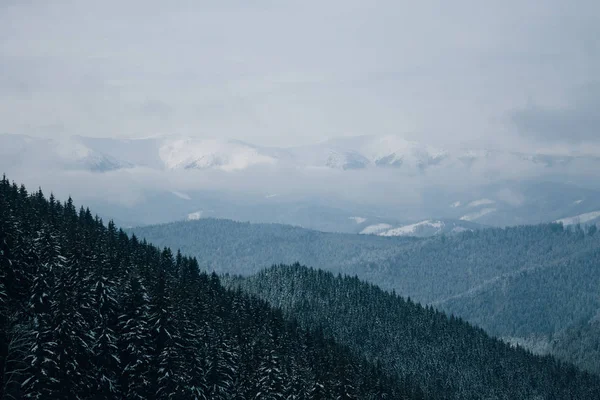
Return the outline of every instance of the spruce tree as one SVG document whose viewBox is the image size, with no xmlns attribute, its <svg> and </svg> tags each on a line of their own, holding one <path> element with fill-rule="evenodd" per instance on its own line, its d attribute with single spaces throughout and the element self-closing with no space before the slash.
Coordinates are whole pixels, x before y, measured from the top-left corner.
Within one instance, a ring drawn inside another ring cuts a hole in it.
<svg viewBox="0 0 600 400">
<path fill-rule="evenodd" d="M 157 274 L 157 280 L 154 291 L 149 324 L 152 331 L 152 340 L 154 344 L 152 366 L 152 392 L 158 399 L 168 399 L 175 398 L 184 392 L 183 379 L 182 375 L 184 371 L 182 363 L 182 346 L 181 333 L 176 318 L 176 312 L 172 296 L 175 267 L 173 256 L 170 249 L 165 248 L 161 254 Z"/>
<path fill-rule="evenodd" d="M 32 331 L 33 341 L 26 359 L 29 364 L 28 378 L 21 384 L 24 388 L 26 398 L 39 399 L 58 398 L 60 388 L 60 367 L 58 355 L 55 321 L 52 314 L 55 277 L 56 271 L 60 269 L 64 261 L 64 257 L 60 253 L 56 235 L 52 231 L 52 227 L 46 225 L 38 234 L 34 244 L 37 258 L 34 268 L 34 277 L 31 297 L 29 303 L 29 308 L 32 315 Z M 40 204 L 43 200 L 40 190 L 36 199 Z"/>
<path fill-rule="evenodd" d="M 152 345 L 151 347 L 152 334 L 150 328 L 150 299 L 146 288 L 139 277 L 132 273 L 129 279 L 125 281 L 125 285 L 121 311 L 119 318 L 119 337 L 118 346 L 122 370 L 119 382 L 121 387 L 122 393 L 125 398 L 135 400 L 143 400 L 151 397 L 151 378 L 150 374 Z"/>
<path fill-rule="evenodd" d="M 112 262 L 114 255 L 105 253 L 90 267 L 90 277 L 88 281 L 91 286 L 92 299 L 91 304 L 91 312 L 93 327 L 94 342 L 92 348 L 96 388 L 95 386 L 96 397 L 100 399 L 109 399 L 119 395 L 120 391 L 118 381 L 121 362 L 119 358 L 116 333 L 119 306 Z M 100 241 L 96 243 L 104 248 L 109 248 L 105 243 L 111 239 L 106 237 L 106 231 L 98 220 L 98 227 L 96 233 Z"/>
</svg>

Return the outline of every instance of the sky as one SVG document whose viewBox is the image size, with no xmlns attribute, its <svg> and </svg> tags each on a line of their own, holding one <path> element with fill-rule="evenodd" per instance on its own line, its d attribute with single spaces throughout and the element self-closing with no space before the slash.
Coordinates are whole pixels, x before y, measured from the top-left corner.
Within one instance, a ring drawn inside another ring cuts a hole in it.
<svg viewBox="0 0 600 400">
<path fill-rule="evenodd" d="M 300 1 L 219 1 L 105 0 L 101 2 L 29 0 L 0 0 L 0 132 L 48 137 L 75 135 L 102 137 L 141 137 L 168 134 L 239 139 L 260 145 L 291 146 L 310 144 L 334 137 L 373 134 L 396 134 L 435 145 L 484 146 L 498 148 L 565 149 L 576 151 L 600 147 L 600 4 L 597 0 L 407 1 L 304 0 Z"/>
</svg>

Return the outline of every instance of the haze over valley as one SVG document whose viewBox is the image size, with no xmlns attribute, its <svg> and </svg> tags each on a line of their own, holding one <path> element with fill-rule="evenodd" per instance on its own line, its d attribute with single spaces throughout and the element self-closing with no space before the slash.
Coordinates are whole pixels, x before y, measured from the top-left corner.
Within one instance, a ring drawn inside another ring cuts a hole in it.
<svg viewBox="0 0 600 400">
<path fill-rule="evenodd" d="M 78 136 L 59 140 L 16 135 L 1 135 L 0 139 L 2 156 L 0 163 L 4 170 L 34 186 L 51 185 L 57 194 L 78 196 L 93 204 L 101 214 L 126 226 L 133 226 L 205 217 L 234 219 L 243 221 L 284 223 L 327 231 L 388 235 L 412 235 L 425 236 L 491 226 L 508 226 L 561 220 L 565 225 L 594 223 L 600 216 L 600 191 L 593 174 L 600 165 L 600 158 L 595 155 L 526 153 L 511 151 L 460 149 L 446 150 L 407 140 L 398 135 L 343 138 L 301 147 L 261 147 L 238 141 L 165 136 L 142 139 L 103 139 Z"/>
</svg>

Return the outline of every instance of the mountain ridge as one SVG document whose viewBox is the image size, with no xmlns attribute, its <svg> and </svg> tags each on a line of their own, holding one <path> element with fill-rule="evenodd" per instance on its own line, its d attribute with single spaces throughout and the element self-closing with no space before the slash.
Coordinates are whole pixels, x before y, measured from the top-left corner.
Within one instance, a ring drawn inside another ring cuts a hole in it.
<svg viewBox="0 0 600 400">
<path fill-rule="evenodd" d="M 311 145 L 292 147 L 265 147 L 234 139 L 198 138 L 189 136 L 161 135 L 145 138 L 100 138 L 77 135 L 59 139 L 47 139 L 15 134 L 0 134 L 0 143 L 20 140 L 22 148 L 40 143 L 52 144 L 57 152 L 76 147 L 79 151 L 101 155 L 112 160 L 114 168 L 131 168 L 136 166 L 166 169 L 206 169 L 214 168 L 226 171 L 234 171 L 264 164 L 269 165 L 281 163 L 298 167 L 316 167 L 346 170 L 369 168 L 394 168 L 410 173 L 420 173 L 439 166 L 460 166 L 468 170 L 475 163 L 506 156 L 511 160 L 549 167 L 556 165 L 565 165 L 578 159 L 600 161 L 600 157 L 592 155 L 571 154 L 561 155 L 547 153 L 491 150 L 487 149 L 470 149 L 446 150 L 407 140 L 398 135 L 368 135 L 335 139 Z M 88 154 L 71 154 L 67 152 L 62 157 L 78 160 L 86 159 Z M 143 148 L 143 156 L 136 152 L 135 146 Z M 106 168 L 99 171 L 111 170 Z"/>
<path fill-rule="evenodd" d="M 600 210 L 600 189 L 592 173 L 600 168 L 600 159 L 593 156 L 572 155 L 528 154 L 512 151 L 441 149 L 406 140 L 399 136 L 364 136 L 335 139 L 314 145 L 285 148 L 258 146 L 240 140 L 204 139 L 166 135 L 136 139 L 94 138 L 79 136 L 68 138 L 44 139 L 18 135 L 0 135 L 0 169 L 35 187 L 51 184 L 61 196 L 72 195 L 87 199 L 100 212 L 127 226 L 161 223 L 184 219 L 190 214 L 259 222 L 279 222 L 327 231 L 358 233 L 384 233 L 368 227 L 380 224 L 389 225 L 388 234 L 409 234 L 423 236 L 449 232 L 448 225 L 468 229 L 481 226 L 508 226 L 543 223 L 569 218 L 586 219 L 585 215 Z M 115 187 L 120 187 L 122 195 L 115 196 Z M 183 197 L 176 199 L 174 193 L 184 193 Z M 588 223 L 599 223 L 597 218 Z"/>
<path fill-rule="evenodd" d="M 518 370 L 528 363 L 523 360 L 532 355 L 519 347 L 513 348 L 497 339 L 491 338 L 478 328 L 468 325 L 456 317 L 446 315 L 429 307 L 425 307 L 369 284 L 360 281 L 355 277 L 336 275 L 296 264 L 291 266 L 281 265 L 273 266 L 249 277 L 225 277 L 224 281 L 228 286 L 241 289 L 257 296 L 280 308 L 288 315 L 296 315 L 302 326 L 323 326 L 325 331 L 355 351 L 380 362 L 388 368 L 400 374 L 407 373 L 420 379 L 424 378 L 415 370 L 429 377 L 450 398 L 462 399 L 467 398 L 553 398 L 550 394 L 543 394 L 545 385 L 555 385 L 559 377 L 547 379 L 539 374 L 536 379 L 536 388 L 532 392 L 522 380 L 523 376 L 532 373 Z M 505 380 L 511 394 L 500 394 L 493 386 Z M 490 358 L 479 356 L 487 351 L 482 348 L 498 353 Z M 478 387 L 477 394 L 468 393 L 465 389 L 472 385 Z M 538 358 L 537 365 L 552 363 L 548 358 Z M 579 395 L 566 393 L 554 394 L 559 398 Z M 437 369 L 444 371 L 442 376 L 432 372 Z M 363 332 L 369 332 L 368 338 L 364 337 Z"/>
<path fill-rule="evenodd" d="M 595 227 L 565 226 L 556 223 L 505 228 L 493 228 L 422 238 L 403 236 L 390 237 L 366 235 L 326 233 L 282 225 L 240 223 L 232 221 L 203 219 L 196 221 L 174 223 L 133 229 L 136 235 L 147 238 L 160 245 L 177 245 L 186 253 L 196 255 L 207 267 L 220 273 L 251 275 L 273 264 L 297 262 L 332 272 L 354 276 L 424 304 L 429 304 L 477 324 L 491 334 L 512 341 L 526 341 L 533 337 L 543 337 L 548 343 L 582 320 L 588 320 L 600 311 L 600 271 L 597 267 L 600 259 L 600 235 Z M 238 268 L 231 268 L 232 260 L 237 260 Z"/>
</svg>

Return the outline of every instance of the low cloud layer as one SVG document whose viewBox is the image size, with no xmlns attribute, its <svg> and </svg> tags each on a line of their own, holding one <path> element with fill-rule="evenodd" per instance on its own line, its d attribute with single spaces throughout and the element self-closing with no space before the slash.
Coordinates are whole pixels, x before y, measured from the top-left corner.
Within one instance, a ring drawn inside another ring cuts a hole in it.
<svg viewBox="0 0 600 400">
<path fill-rule="evenodd" d="M 600 82 L 593 82 L 580 87 L 575 91 L 564 106 L 553 108 L 536 105 L 532 105 L 512 113 L 512 120 L 521 134 L 525 136 L 530 136 L 540 141 L 578 144 L 584 142 L 600 142 Z"/>
</svg>

